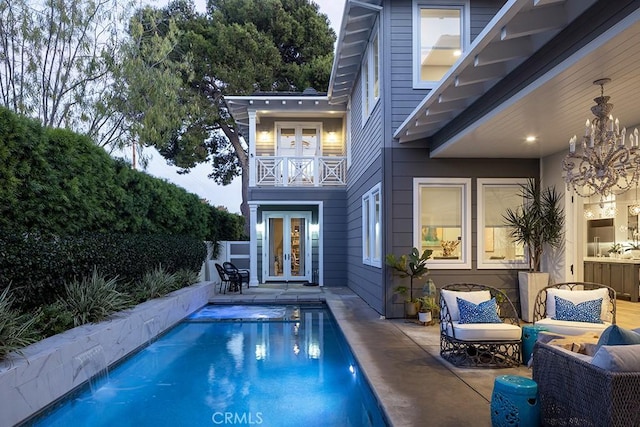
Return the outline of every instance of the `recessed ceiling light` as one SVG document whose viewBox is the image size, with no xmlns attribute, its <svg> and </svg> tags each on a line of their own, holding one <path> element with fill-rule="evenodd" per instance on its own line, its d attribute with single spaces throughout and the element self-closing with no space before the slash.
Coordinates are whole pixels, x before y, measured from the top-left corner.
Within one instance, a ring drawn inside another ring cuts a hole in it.
<svg viewBox="0 0 640 427">
<path fill-rule="evenodd" d="M 453 51 L 453 55 L 454 57 L 458 57 L 461 56 L 461 50 L 457 49 Z"/>
<path fill-rule="evenodd" d="M 526 141 L 529 142 L 534 142 L 538 139 L 534 136 L 530 135 L 526 137 Z"/>
</svg>

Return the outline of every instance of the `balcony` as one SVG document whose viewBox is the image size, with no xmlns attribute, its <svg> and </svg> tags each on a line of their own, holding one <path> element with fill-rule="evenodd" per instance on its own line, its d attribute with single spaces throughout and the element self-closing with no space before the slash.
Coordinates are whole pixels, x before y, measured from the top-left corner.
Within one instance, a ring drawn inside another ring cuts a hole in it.
<svg viewBox="0 0 640 427">
<path fill-rule="evenodd" d="M 260 156 L 255 158 L 254 168 L 255 172 L 255 185 L 267 187 L 307 187 L 346 186 L 346 157 L 330 156 L 308 157 Z"/>
</svg>

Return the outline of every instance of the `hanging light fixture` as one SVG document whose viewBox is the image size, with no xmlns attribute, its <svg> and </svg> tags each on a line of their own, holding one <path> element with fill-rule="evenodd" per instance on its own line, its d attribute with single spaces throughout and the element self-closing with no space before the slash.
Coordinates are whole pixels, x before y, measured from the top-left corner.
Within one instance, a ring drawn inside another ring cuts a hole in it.
<svg viewBox="0 0 640 427">
<path fill-rule="evenodd" d="M 628 207 L 628 210 L 629 214 L 635 216 L 640 215 L 640 205 L 638 201 L 638 187 L 636 183 L 635 192 L 635 200 L 633 204 Z"/>
<path fill-rule="evenodd" d="M 610 114 L 614 105 L 608 103 L 610 96 L 604 96 L 604 85 L 612 81 L 606 77 L 592 82 L 601 87 L 601 96 L 594 99 L 596 105 L 590 108 L 595 116 L 592 122 L 587 120 L 585 126 L 585 134 L 582 139 L 581 150 L 576 152 L 577 137 L 574 135 L 569 141 L 569 154 L 564 158 L 562 166 L 568 190 L 572 190 L 582 197 L 588 197 L 596 195 L 600 197 L 600 207 L 603 208 L 605 200 L 611 196 L 628 191 L 633 185 L 637 185 L 640 177 L 640 161 L 639 136 L 637 128 L 629 137 L 629 146 L 625 145 L 625 139 L 626 129 L 620 130 L 619 121 Z"/>
</svg>

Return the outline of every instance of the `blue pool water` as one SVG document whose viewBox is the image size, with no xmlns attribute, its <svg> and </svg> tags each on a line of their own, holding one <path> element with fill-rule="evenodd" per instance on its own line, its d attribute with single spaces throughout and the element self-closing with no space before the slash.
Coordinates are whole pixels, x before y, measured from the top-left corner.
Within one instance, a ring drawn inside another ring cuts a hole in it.
<svg viewBox="0 0 640 427">
<path fill-rule="evenodd" d="M 195 313 L 157 340 L 111 370 L 108 378 L 104 378 L 90 388 L 86 386 L 27 424 L 37 426 L 270 426 L 383 426 L 387 424 L 367 383 L 355 362 L 331 314 L 324 306 L 295 306 L 208 306 Z"/>
</svg>

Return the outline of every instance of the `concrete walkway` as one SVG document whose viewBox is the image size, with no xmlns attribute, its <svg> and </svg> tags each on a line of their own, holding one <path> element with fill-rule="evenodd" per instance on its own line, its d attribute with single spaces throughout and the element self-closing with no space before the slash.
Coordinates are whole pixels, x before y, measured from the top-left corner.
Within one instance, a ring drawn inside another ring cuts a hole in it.
<svg viewBox="0 0 640 427">
<path fill-rule="evenodd" d="M 380 403 L 393 426 L 459 426 L 464 425 L 491 426 L 490 404 L 495 376 L 511 374 L 531 377 L 531 371 L 525 367 L 505 369 L 459 369 L 439 357 L 439 326 L 424 326 L 400 319 L 388 320 L 383 319 L 359 297 L 346 287 L 326 288 L 295 285 L 262 285 L 257 288 L 243 289 L 243 295 L 237 293 L 215 295 L 211 303 L 291 303 L 312 301 L 326 301 L 348 341 L 353 352 L 371 384 Z"/>
</svg>

